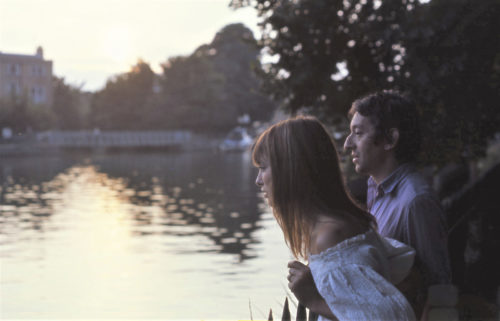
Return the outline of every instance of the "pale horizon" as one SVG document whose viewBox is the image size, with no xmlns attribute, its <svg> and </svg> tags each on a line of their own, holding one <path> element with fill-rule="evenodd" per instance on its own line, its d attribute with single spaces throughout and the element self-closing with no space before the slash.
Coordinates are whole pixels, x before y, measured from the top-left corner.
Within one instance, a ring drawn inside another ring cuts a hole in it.
<svg viewBox="0 0 500 321">
<path fill-rule="evenodd" d="M 86 91 L 95 91 L 103 88 L 109 77 L 126 72 L 140 59 L 148 63 L 155 72 L 161 72 L 160 65 L 172 57 L 189 55 L 200 45 L 210 43 L 217 32 L 227 25 L 233 23 L 242 23 L 254 32 L 255 37 L 258 37 L 257 14 L 254 8 L 246 8 L 235 10 L 228 7 L 229 0 L 150 0 L 146 1 L 132 0 L 88 0 L 84 2 L 72 0 L 52 0 L 48 1 L 32 0 L 0 0 L 0 53 L 34 55 L 38 46 L 44 49 L 44 59 L 53 61 L 53 75 L 66 79 L 66 83 L 79 87 Z"/>
</svg>

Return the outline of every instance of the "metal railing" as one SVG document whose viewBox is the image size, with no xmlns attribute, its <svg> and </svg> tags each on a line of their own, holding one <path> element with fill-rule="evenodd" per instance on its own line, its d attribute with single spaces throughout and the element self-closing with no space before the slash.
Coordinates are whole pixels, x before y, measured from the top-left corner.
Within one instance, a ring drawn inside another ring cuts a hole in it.
<svg viewBox="0 0 500 321">
<path fill-rule="evenodd" d="M 50 131 L 37 134 L 37 141 L 51 146 L 64 147 L 156 147 L 177 145 L 181 145 L 187 143 L 191 140 L 191 133 L 187 131 L 100 131 Z"/>
</svg>

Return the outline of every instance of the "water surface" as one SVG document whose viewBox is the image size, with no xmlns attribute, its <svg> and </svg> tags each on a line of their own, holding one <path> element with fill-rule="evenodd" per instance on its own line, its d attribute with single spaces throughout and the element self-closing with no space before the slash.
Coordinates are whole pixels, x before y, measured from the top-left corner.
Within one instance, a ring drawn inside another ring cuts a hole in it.
<svg viewBox="0 0 500 321">
<path fill-rule="evenodd" d="M 184 152 L 178 153 L 67 154 L 41 157 L 5 158 L 0 159 L 0 285 L 1 289 L 0 316 L 6 319 L 248 319 L 266 319 L 271 307 L 277 320 L 286 294 L 286 264 L 291 258 L 278 226 L 254 183 L 256 171 L 252 166 L 249 153 Z"/>
</svg>

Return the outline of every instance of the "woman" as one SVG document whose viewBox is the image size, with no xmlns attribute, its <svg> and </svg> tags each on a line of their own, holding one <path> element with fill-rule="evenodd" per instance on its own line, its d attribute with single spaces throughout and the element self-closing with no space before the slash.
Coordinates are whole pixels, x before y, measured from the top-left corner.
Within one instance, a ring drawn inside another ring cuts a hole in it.
<svg viewBox="0 0 500 321">
<path fill-rule="evenodd" d="M 309 260 L 309 267 L 295 260 L 289 263 L 289 287 L 300 302 L 314 312 L 320 315 L 319 319 L 346 320 L 416 320 L 408 300 L 392 285 L 399 283 L 408 273 L 413 263 L 414 251 L 401 243 L 380 237 L 375 230 L 376 224 L 372 215 L 358 207 L 346 191 L 340 169 L 337 151 L 331 138 L 321 123 L 313 117 L 300 116 L 273 125 L 261 134 L 254 144 L 252 158 L 259 171 L 256 182 L 267 199 L 284 234 L 285 240 L 295 257 Z"/>
</svg>

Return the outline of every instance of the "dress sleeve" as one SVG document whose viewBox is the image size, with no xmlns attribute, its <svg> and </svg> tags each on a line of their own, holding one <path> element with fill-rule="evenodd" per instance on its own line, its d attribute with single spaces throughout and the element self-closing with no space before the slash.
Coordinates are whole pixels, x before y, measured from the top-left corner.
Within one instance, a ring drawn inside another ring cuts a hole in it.
<svg viewBox="0 0 500 321">
<path fill-rule="evenodd" d="M 415 320 L 415 316 L 411 307 L 403 295 L 389 282 L 368 266 L 356 264 L 350 264 L 346 265 L 338 266 L 334 269 L 328 268 L 328 265 L 324 265 L 320 270 L 312 271 L 314 280 L 321 295 L 324 299 L 335 316 L 340 320 Z"/>
<path fill-rule="evenodd" d="M 389 238 L 385 237 L 381 237 L 381 241 L 384 246 L 388 263 L 389 269 L 388 280 L 393 284 L 398 284 L 406 278 L 409 274 L 414 264 L 416 252 L 414 249 L 394 239 Z"/>
</svg>

